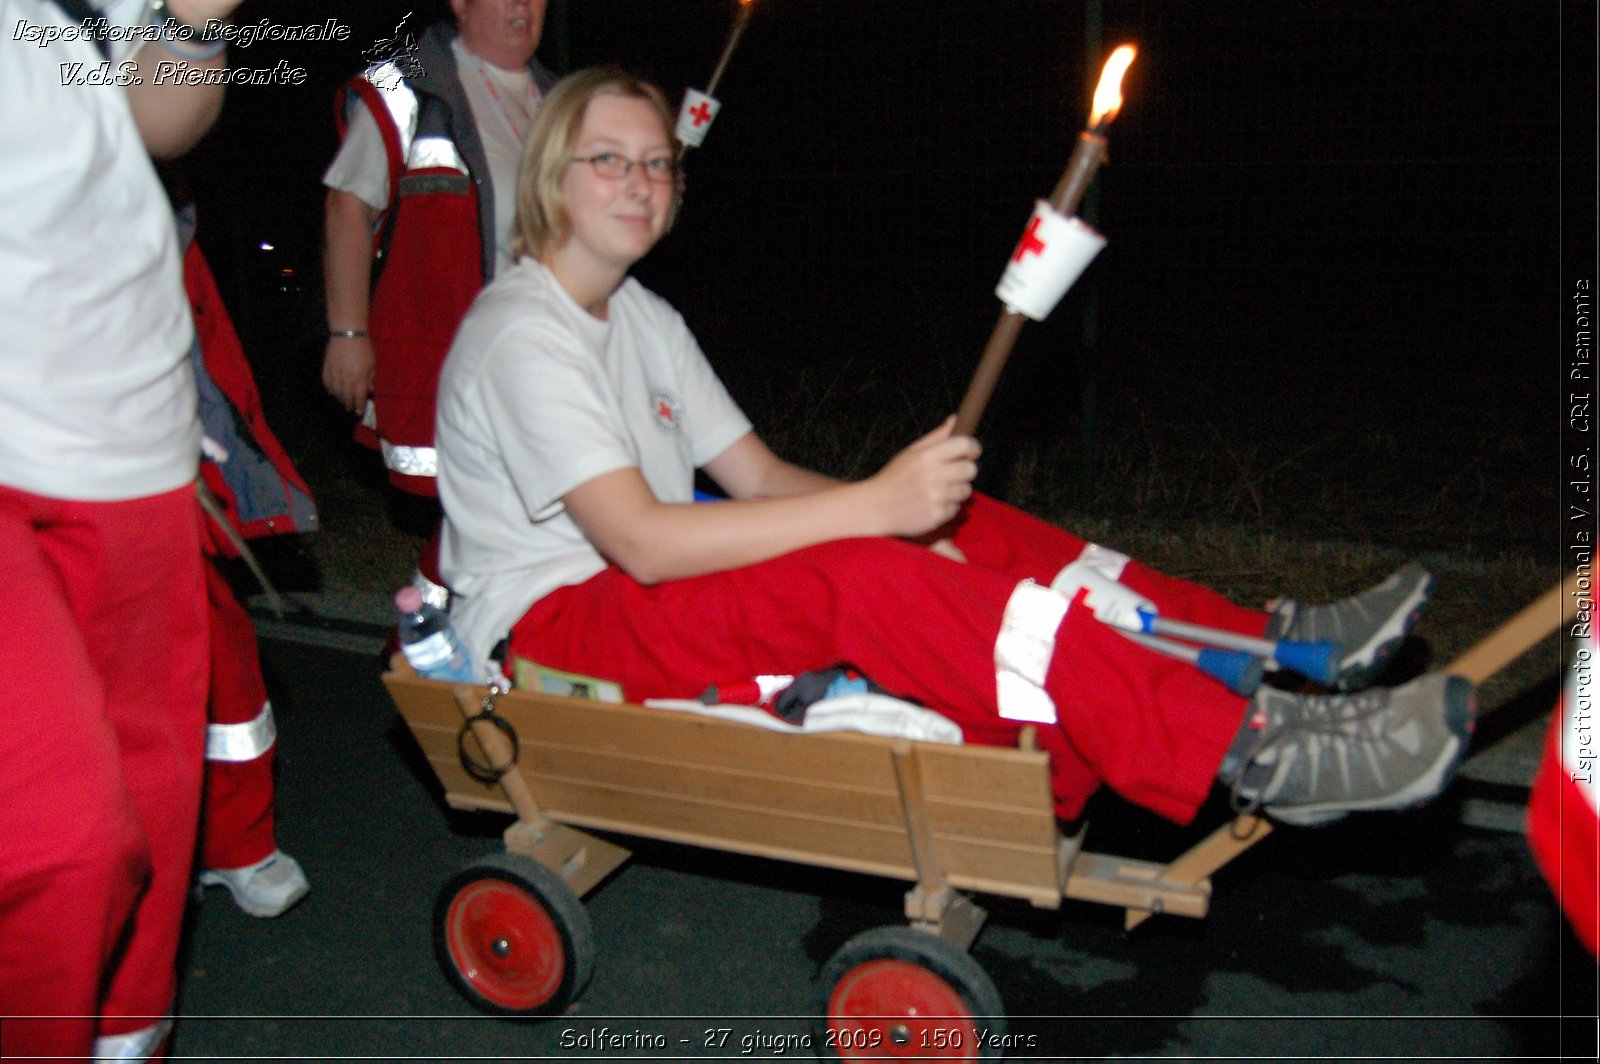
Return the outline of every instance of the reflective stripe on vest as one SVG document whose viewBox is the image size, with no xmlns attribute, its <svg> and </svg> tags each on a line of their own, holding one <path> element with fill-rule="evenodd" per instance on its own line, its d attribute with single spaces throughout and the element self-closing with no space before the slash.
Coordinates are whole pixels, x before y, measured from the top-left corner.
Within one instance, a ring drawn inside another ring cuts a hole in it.
<svg viewBox="0 0 1600 1064">
<path fill-rule="evenodd" d="M 254 720 L 239 724 L 211 724 L 207 726 L 206 761 L 241 763 L 255 760 L 271 749 L 277 737 L 270 701 L 264 703 L 260 712 Z"/>
<path fill-rule="evenodd" d="M 1048 724 L 1057 722 L 1056 709 L 1044 686 L 1055 647 L 1056 635 L 1071 603 L 1063 596 L 1029 579 L 1019 583 L 1008 600 L 995 644 L 996 689 L 998 713 L 1004 718 L 1017 721 Z"/>
<path fill-rule="evenodd" d="M 456 170 L 463 174 L 468 174 L 466 165 L 453 141 L 446 137 L 434 135 L 418 137 L 410 147 L 406 157 L 407 171 L 431 168 L 446 168 Z"/>
<path fill-rule="evenodd" d="M 412 140 L 415 136 L 420 109 L 418 97 L 414 90 L 404 83 L 404 71 L 397 61 L 391 60 L 368 69 L 364 76 L 379 92 L 399 137 L 401 158 L 407 158 Z"/>
<path fill-rule="evenodd" d="M 383 439 L 381 446 L 383 459 L 386 467 L 401 475 L 432 478 L 438 476 L 438 464 L 436 448 L 430 447 L 394 445 Z"/>
</svg>

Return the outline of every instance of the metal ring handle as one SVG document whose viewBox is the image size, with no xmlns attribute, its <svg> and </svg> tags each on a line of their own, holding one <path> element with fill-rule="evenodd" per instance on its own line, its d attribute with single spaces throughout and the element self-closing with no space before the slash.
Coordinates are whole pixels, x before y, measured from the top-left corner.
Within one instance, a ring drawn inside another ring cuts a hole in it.
<svg viewBox="0 0 1600 1064">
<path fill-rule="evenodd" d="M 473 779 L 486 784 L 496 784 L 508 773 L 514 769 L 519 752 L 519 737 L 509 721 L 494 712 L 494 702 L 498 692 L 492 689 L 483 701 L 481 712 L 475 716 L 465 719 L 457 737 L 458 755 L 463 768 Z M 466 740 L 474 722 L 485 720 L 499 730 L 511 746 L 511 757 L 505 765 L 497 766 L 476 759 L 467 751 Z"/>
</svg>

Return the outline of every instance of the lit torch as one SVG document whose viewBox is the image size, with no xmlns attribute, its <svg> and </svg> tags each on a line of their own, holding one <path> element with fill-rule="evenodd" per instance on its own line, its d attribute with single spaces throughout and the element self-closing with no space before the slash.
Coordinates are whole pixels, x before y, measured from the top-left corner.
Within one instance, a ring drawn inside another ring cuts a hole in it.
<svg viewBox="0 0 1600 1064">
<path fill-rule="evenodd" d="M 681 162 L 689 147 L 701 144 L 720 107 L 720 103 L 714 96 L 717 86 L 750 19 L 755 0 L 739 0 L 739 11 L 722 52 L 705 90 L 687 89 L 679 112 L 676 134 L 680 144 L 677 160 Z"/>
<path fill-rule="evenodd" d="M 1026 317 L 1042 321 L 1103 245 L 1105 240 L 1073 215 L 1096 172 L 1106 159 L 1106 130 L 1122 105 L 1121 82 L 1136 53 L 1132 44 L 1116 48 L 1105 64 L 1094 97 L 1088 126 L 1078 136 L 1077 144 L 1062 177 L 1048 201 L 1040 200 L 996 292 L 1005 305 L 958 410 L 955 431 L 968 435 L 975 431 Z"/>
</svg>

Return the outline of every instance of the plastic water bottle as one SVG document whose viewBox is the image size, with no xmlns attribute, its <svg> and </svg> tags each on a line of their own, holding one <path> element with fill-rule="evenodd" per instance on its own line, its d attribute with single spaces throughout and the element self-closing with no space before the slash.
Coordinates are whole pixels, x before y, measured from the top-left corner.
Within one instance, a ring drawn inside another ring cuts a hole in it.
<svg viewBox="0 0 1600 1064">
<path fill-rule="evenodd" d="M 400 646 L 410 664 L 418 674 L 426 678 L 474 683 L 479 681 L 470 653 L 451 623 L 448 615 L 423 600 L 420 589 L 408 584 L 396 593 L 394 601 L 399 613 L 398 630 Z"/>
</svg>

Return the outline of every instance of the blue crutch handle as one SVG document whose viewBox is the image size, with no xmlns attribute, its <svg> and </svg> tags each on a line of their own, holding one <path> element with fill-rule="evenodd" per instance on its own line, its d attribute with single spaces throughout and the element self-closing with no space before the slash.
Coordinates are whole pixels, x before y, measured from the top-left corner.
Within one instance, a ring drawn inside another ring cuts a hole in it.
<svg viewBox="0 0 1600 1064">
<path fill-rule="evenodd" d="M 1275 645 L 1273 656 L 1277 663 L 1284 668 L 1321 683 L 1331 685 L 1338 681 L 1342 662 L 1341 644 L 1331 642 L 1303 642 L 1281 641 Z"/>
<path fill-rule="evenodd" d="M 1338 680 L 1342 658 L 1341 644 L 1325 641 L 1275 641 L 1162 617 L 1153 611 L 1138 610 L 1137 617 L 1144 633 L 1162 636 L 1171 636 L 1220 650 L 1239 651 L 1272 659 L 1279 667 L 1292 671 L 1312 680 L 1331 685 Z"/>
<path fill-rule="evenodd" d="M 1261 658 L 1243 651 L 1231 651 L 1203 648 L 1198 651 L 1195 664 L 1201 672 L 1221 682 L 1236 694 L 1248 696 L 1254 693 L 1261 684 L 1264 673 L 1264 664 Z"/>
</svg>

